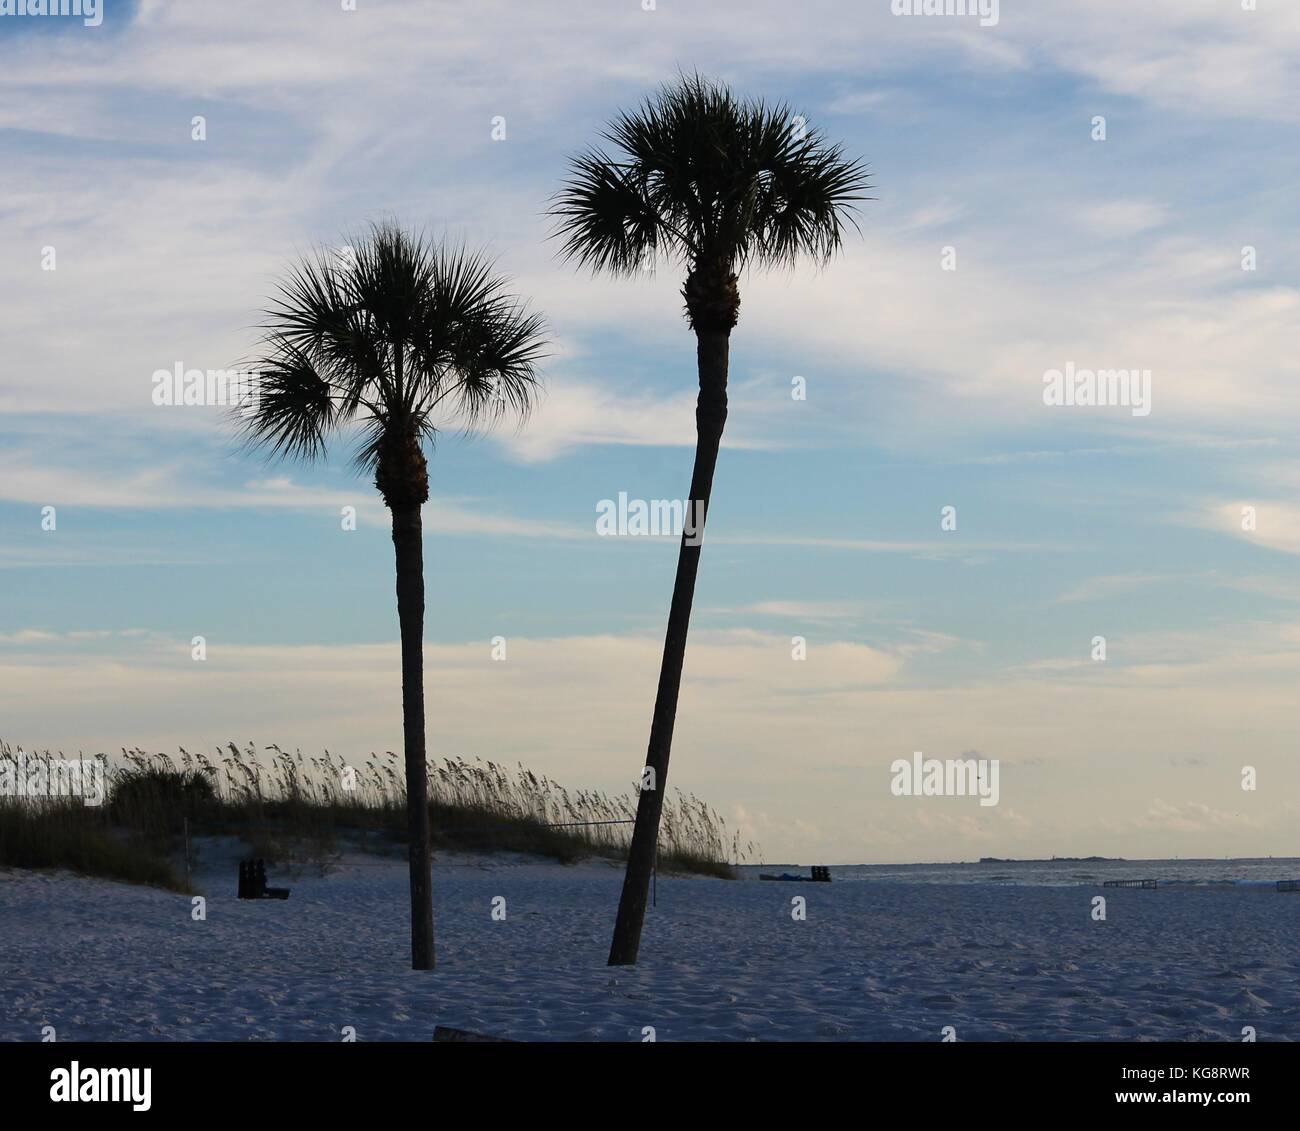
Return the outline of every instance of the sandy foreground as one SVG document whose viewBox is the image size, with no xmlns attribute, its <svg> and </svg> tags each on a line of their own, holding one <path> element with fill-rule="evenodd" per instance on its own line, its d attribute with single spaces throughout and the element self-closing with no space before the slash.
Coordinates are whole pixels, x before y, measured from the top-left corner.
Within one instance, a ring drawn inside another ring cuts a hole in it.
<svg viewBox="0 0 1300 1131">
<path fill-rule="evenodd" d="M 271 882 L 293 888 L 289 901 L 237 901 L 234 859 L 207 852 L 195 884 L 206 893 L 206 921 L 192 919 L 190 897 L 76 876 L 0 870 L 0 1040 L 41 1040 L 42 1026 L 53 1026 L 59 1040 L 341 1040 L 350 1025 L 359 1040 L 428 1040 L 437 1024 L 522 1040 L 642 1041 L 651 1027 L 657 1040 L 855 1040 L 940 1041 L 950 1025 L 959 1040 L 1229 1040 L 1253 1026 L 1259 1040 L 1300 1040 L 1300 897 L 1258 888 L 1107 891 L 1107 921 L 1092 920 L 1093 887 L 1030 887 L 852 882 L 824 885 L 661 877 L 636 968 L 610 969 L 604 965 L 622 869 L 599 861 L 568 867 L 517 857 L 439 857 L 434 867 L 438 970 L 428 974 L 409 971 L 405 860 L 349 855 L 329 875 L 271 873 Z M 794 897 L 806 898 L 806 922 L 792 918 Z M 492 918 L 495 897 L 504 897 L 505 920 Z"/>
</svg>

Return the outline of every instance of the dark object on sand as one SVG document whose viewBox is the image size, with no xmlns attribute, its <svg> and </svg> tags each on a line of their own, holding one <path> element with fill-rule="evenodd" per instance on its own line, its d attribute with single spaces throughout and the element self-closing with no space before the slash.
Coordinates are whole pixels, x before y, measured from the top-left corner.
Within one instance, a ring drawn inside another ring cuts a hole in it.
<svg viewBox="0 0 1300 1131">
<path fill-rule="evenodd" d="M 1300 880 L 1283 880 L 1277 881 L 1276 890 L 1280 892 L 1295 892 L 1300 891 Z"/>
<path fill-rule="evenodd" d="M 812 866 L 811 876 L 806 876 L 788 873 L 783 873 L 778 875 L 766 874 L 760 874 L 760 880 L 771 881 L 802 882 L 830 882 L 831 879 L 828 866 Z"/>
<path fill-rule="evenodd" d="M 435 1042 L 478 1042 L 501 1043 L 514 1043 L 510 1039 L 481 1034 L 466 1030 L 436 1025 L 432 1039 Z"/>
<path fill-rule="evenodd" d="M 1135 880 L 1108 880 L 1103 882 L 1103 887 L 1108 888 L 1132 888 L 1155 889 L 1158 887 L 1156 878 Z"/>
<path fill-rule="evenodd" d="M 288 899 L 290 892 L 288 888 L 271 888 L 267 886 L 265 863 L 262 859 L 240 861 L 239 872 L 238 899 Z"/>
</svg>

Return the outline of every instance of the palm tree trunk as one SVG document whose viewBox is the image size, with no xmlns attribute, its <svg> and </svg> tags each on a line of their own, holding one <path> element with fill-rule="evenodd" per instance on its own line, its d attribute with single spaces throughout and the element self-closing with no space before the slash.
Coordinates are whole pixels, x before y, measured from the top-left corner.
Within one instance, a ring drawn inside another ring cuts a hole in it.
<svg viewBox="0 0 1300 1131">
<path fill-rule="evenodd" d="M 637 959 L 648 891 L 656 855 L 657 837 L 665 793 L 669 760 L 703 533 L 717 458 L 726 418 L 729 331 L 697 329 L 697 352 L 700 390 L 696 409 L 697 443 L 688 508 L 695 507 L 697 526 L 693 538 L 684 530 L 680 549 L 645 766 L 653 770 L 653 789 L 642 788 L 609 958 L 608 965 L 633 965 Z"/>
<path fill-rule="evenodd" d="M 403 724 L 407 797 L 411 911 L 411 941 L 412 969 L 421 970 L 435 968 L 431 880 L 431 856 L 427 780 L 423 671 L 424 586 L 421 506 L 417 503 L 392 508 L 392 534 L 395 550 L 397 599 L 401 641 Z"/>
</svg>

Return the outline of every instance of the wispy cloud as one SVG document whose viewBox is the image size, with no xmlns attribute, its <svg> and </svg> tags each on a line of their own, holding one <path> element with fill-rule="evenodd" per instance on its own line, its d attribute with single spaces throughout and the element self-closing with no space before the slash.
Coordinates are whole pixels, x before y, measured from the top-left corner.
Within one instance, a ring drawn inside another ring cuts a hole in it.
<svg viewBox="0 0 1300 1131">
<path fill-rule="evenodd" d="M 362 483 L 344 489 L 301 484 L 284 474 L 246 480 L 237 486 L 215 486 L 197 477 L 189 465 L 151 466 L 108 474 L 56 466 L 12 453 L 0 456 L 0 500 L 43 506 L 140 510 L 251 509 L 340 514 L 343 507 L 355 507 L 357 521 L 385 527 L 391 520 L 380 499 Z M 566 540 L 588 539 L 590 531 L 571 525 L 505 514 L 494 503 L 433 497 L 424 507 L 425 524 L 443 534 L 488 535 Z"/>
</svg>

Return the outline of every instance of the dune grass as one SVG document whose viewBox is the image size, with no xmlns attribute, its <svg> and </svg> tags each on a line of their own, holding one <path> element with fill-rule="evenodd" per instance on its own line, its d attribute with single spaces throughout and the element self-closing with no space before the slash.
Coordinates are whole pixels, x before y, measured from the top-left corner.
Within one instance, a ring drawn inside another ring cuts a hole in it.
<svg viewBox="0 0 1300 1131">
<path fill-rule="evenodd" d="M 0 802 L 0 865 L 22 868 L 63 868 L 86 875 L 161 887 L 184 892 L 189 890 L 167 857 L 152 845 L 118 834 L 79 801 L 65 800 L 42 807 L 11 805 L 6 798 Z"/>
<path fill-rule="evenodd" d="M 150 754 L 140 749 L 123 749 L 107 769 L 107 795 L 102 806 L 86 806 L 80 799 L 0 796 L 0 866 L 68 869 L 87 874 L 186 891 L 182 830 L 191 836 L 232 835 L 243 839 L 251 854 L 273 861 L 302 862 L 327 860 L 340 846 L 386 849 L 405 843 L 406 800 L 400 759 L 395 753 L 373 754 L 355 766 L 327 752 L 319 756 L 231 743 L 213 753 Z M 635 813 L 636 795 L 612 796 L 589 790 L 571 791 L 520 766 L 513 770 L 492 762 L 451 758 L 429 762 L 430 815 L 435 850 L 532 853 L 567 863 L 591 856 L 618 858 L 625 854 Z M 753 850 L 728 833 L 723 819 L 698 798 L 677 792 L 666 801 L 660 829 L 660 869 L 732 878 L 733 866 Z M 0 740 L 0 771 L 17 766 L 17 750 Z M 62 757 L 46 751 L 25 759 L 51 762 Z"/>
</svg>

